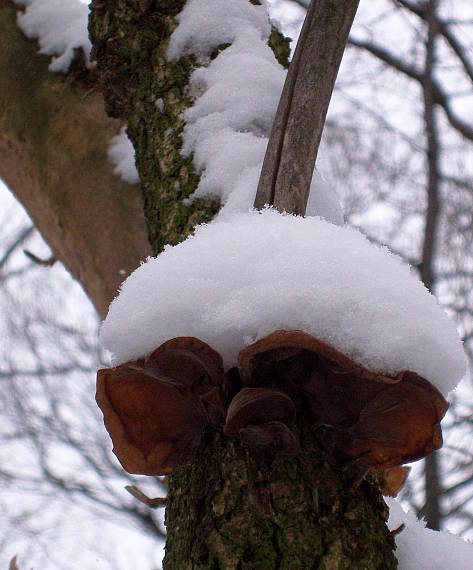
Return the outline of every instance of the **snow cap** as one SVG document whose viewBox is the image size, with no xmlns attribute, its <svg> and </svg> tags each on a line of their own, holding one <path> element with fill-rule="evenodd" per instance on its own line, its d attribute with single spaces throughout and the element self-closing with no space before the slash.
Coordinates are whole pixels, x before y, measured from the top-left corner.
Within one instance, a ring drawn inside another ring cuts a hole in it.
<svg viewBox="0 0 473 570">
<path fill-rule="evenodd" d="M 300 330 L 312 335 L 331 346 L 370 371 L 394 376 L 402 371 L 409 370 L 428 380 L 445 395 L 455 387 L 465 373 L 466 360 L 455 328 L 435 299 L 402 262 L 385 248 L 374 246 L 358 231 L 345 227 L 339 227 L 315 217 L 301 218 L 269 210 L 239 214 L 197 228 L 194 236 L 174 247 L 169 246 L 156 258 L 150 258 L 125 281 L 118 296 L 111 305 L 101 332 L 102 344 L 113 353 L 113 363 L 118 364 L 145 356 L 166 340 L 181 336 L 194 336 L 207 343 L 222 356 L 226 368 L 235 367 L 240 350 L 276 330 Z"/>
</svg>

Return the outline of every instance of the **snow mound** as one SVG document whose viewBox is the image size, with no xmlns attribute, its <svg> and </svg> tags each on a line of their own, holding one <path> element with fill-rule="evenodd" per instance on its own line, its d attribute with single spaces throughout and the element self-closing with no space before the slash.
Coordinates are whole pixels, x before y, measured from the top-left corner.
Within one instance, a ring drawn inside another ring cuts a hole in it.
<svg viewBox="0 0 473 570">
<path fill-rule="evenodd" d="M 223 206 L 218 216 L 223 217 L 252 209 L 260 173 L 273 121 L 287 72 L 278 62 L 267 44 L 271 28 L 265 7 L 252 4 L 247 0 L 190 0 L 177 18 L 180 23 L 171 37 L 167 58 L 174 60 L 190 52 L 197 57 L 203 66 L 193 72 L 190 83 L 191 94 L 195 97 L 194 105 L 183 113 L 185 124 L 182 152 L 184 156 L 194 155 L 194 165 L 201 175 L 198 187 L 192 198 L 211 195 L 219 198 Z M 321 216 L 337 224 L 344 224 L 339 202 L 333 192 L 327 192 L 319 177 L 313 180 L 307 213 Z M 224 44 L 232 44 L 209 62 L 211 52 Z"/>
<path fill-rule="evenodd" d="M 269 37 L 271 29 L 267 14 L 266 6 L 253 4 L 246 0 L 233 0 L 229 2 L 225 0 L 188 0 L 184 8 L 176 18 L 180 24 L 172 35 L 168 50 L 168 57 L 172 60 L 176 60 L 184 54 L 193 54 L 201 59 L 208 58 L 214 49 L 222 44 L 231 43 L 241 34 L 245 34 L 248 29 L 255 29 L 260 39 L 266 42 Z"/>
<path fill-rule="evenodd" d="M 74 55 L 74 48 L 82 48 L 86 58 L 86 63 L 90 66 L 90 56 L 91 44 L 89 40 L 87 27 L 89 11 L 88 5 L 77 0 L 14 0 L 15 3 L 26 7 L 25 13 L 18 13 L 18 25 L 28 38 L 38 38 L 40 49 L 40 53 L 54 57 L 49 67 L 52 72 L 67 72 Z"/>
<path fill-rule="evenodd" d="M 196 336 L 222 354 L 226 367 L 235 366 L 239 350 L 277 329 L 303 330 L 330 344 L 370 370 L 393 374 L 408 369 L 426 378 L 445 394 L 454 388 L 465 373 L 465 357 L 456 330 L 434 298 L 411 273 L 409 268 L 386 249 L 373 246 L 359 231 L 334 225 L 318 218 L 303 218 L 268 210 L 239 214 L 198 227 L 194 236 L 174 247 L 169 246 L 156 258 L 150 258 L 125 281 L 118 296 L 111 305 L 101 332 L 102 344 L 112 352 L 114 365 L 146 355 L 166 340 L 179 336 Z"/>
<path fill-rule="evenodd" d="M 112 138 L 109 145 L 108 154 L 109 159 L 114 167 L 113 172 L 126 182 L 130 184 L 138 183 L 140 179 L 135 164 L 135 151 L 133 146 L 126 133 L 126 127 L 122 127 L 120 134 Z"/>
<path fill-rule="evenodd" d="M 386 499 L 390 509 L 388 525 L 391 530 L 397 529 L 402 523 L 406 526 L 395 538 L 397 547 L 395 554 L 399 564 L 399 570 L 459 570 L 471 570 L 473 563 L 473 544 L 465 541 L 458 537 L 447 532 L 439 532 L 425 528 L 425 524 L 417 519 L 414 513 L 410 512 L 406 513 L 396 499 Z"/>
</svg>

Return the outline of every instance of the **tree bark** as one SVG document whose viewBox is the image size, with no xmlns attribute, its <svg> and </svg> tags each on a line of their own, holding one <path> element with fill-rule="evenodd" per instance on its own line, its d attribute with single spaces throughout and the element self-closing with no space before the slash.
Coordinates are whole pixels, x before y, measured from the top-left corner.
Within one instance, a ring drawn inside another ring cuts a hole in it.
<svg viewBox="0 0 473 570">
<path fill-rule="evenodd" d="M 97 62 L 99 77 L 109 116 L 125 118 L 128 128 L 128 132 L 136 151 L 136 162 L 140 177 L 148 235 L 155 255 L 167 244 L 176 244 L 187 237 L 195 225 L 210 220 L 218 210 L 219 204 L 209 198 L 200 198 L 188 206 L 182 202 L 196 190 L 199 179 L 193 166 L 192 157 L 186 158 L 180 154 L 182 132 L 184 124 L 180 114 L 192 103 L 186 89 L 194 64 L 193 58 L 185 57 L 174 63 L 169 63 L 165 57 L 170 36 L 177 24 L 175 17 L 185 4 L 184 0 L 172 0 L 156 2 L 96 0 L 91 3 L 89 30 L 93 44 L 93 56 Z"/>
<path fill-rule="evenodd" d="M 75 71 L 67 76 L 54 75 L 48 71 L 49 58 L 39 55 L 37 43 L 26 39 L 16 24 L 17 7 L 9 0 L 0 0 L 0 176 L 27 210 L 36 226 L 50 246 L 56 259 L 60 260 L 84 288 L 100 314 L 104 316 L 121 282 L 150 252 L 145 229 L 142 204 L 139 188 L 123 183 L 113 174 L 107 158 L 107 149 L 110 138 L 120 130 L 120 123 L 107 117 L 103 108 L 103 98 L 98 90 L 93 90 L 96 81 L 77 57 Z"/>
<path fill-rule="evenodd" d="M 374 478 L 368 477 L 357 487 L 357 463 L 343 467 L 333 465 L 311 432 L 309 423 L 301 418 L 299 424 L 303 452 L 296 459 L 267 464 L 254 461 L 237 442 L 216 436 L 207 445 L 193 466 L 181 468 L 171 476 L 166 513 L 167 538 L 164 570 L 217 569 L 231 570 L 244 569 L 272 570 L 279 569 L 388 570 L 398 568 L 393 553 L 394 541 L 386 526 L 388 510 Z"/>
<path fill-rule="evenodd" d="M 303 442 L 303 453 L 295 460 L 262 465 L 254 462 L 237 442 L 215 435 L 209 439 L 194 465 L 180 468 L 170 477 L 166 517 L 168 536 L 164 566 L 166 570 L 250 568 L 254 569 L 297 568 L 388 570 L 397 566 L 393 553 L 394 543 L 385 523 L 387 511 L 376 482 L 370 478 L 355 486 L 356 469 L 331 463 L 311 433 L 308 423 L 300 417 L 299 428 Z M 166 61 L 166 50 L 170 36 L 177 24 L 175 18 L 184 5 L 184 0 L 153 2 L 94 0 L 89 24 L 100 81 L 109 114 L 125 118 L 135 147 L 144 200 L 144 208 L 150 239 L 156 254 L 168 243 L 179 243 L 197 223 L 211 219 L 220 205 L 209 199 L 201 199 L 186 207 L 181 200 L 193 194 L 199 179 L 191 158 L 183 158 L 180 154 L 183 126 L 182 111 L 192 104 L 187 88 L 190 76 L 197 63 L 192 57 L 183 57 L 174 64 Z M 285 46 L 273 33 L 273 46 Z"/>
</svg>

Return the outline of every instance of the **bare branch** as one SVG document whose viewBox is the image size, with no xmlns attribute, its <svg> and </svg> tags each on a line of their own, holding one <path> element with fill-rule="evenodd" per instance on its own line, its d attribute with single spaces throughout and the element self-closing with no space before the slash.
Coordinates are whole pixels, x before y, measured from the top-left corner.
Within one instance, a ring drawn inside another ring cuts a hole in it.
<svg viewBox="0 0 473 570">
<path fill-rule="evenodd" d="M 384 48 L 371 42 L 350 37 L 348 40 L 348 45 L 362 49 L 371 54 L 381 61 L 410 78 L 416 81 L 422 86 L 424 82 L 424 74 L 400 59 Z M 473 126 L 468 124 L 456 115 L 451 108 L 450 102 L 447 95 L 436 80 L 432 78 L 432 94 L 434 103 L 442 108 L 450 124 L 463 136 L 468 140 L 473 141 Z"/>
<path fill-rule="evenodd" d="M 304 215 L 308 198 L 311 180 L 328 107 L 348 35 L 360 0 L 312 0 L 307 13 L 296 50 L 287 77 L 271 133 L 262 170 L 254 207 L 260 210 L 266 204 L 274 205 L 278 210 Z M 317 57 L 312 56 L 317 51 Z"/>
<path fill-rule="evenodd" d="M 6 250 L 2 256 L 0 260 L 0 270 L 4 267 L 12 255 L 17 249 L 21 245 L 31 236 L 34 230 L 34 226 L 31 225 L 22 230 L 18 237 L 15 240 Z"/>
<path fill-rule="evenodd" d="M 435 16 L 436 24 L 438 29 L 438 33 L 443 36 L 460 61 L 466 74 L 473 83 L 473 63 L 468 57 L 462 45 L 450 29 L 449 26 L 452 22 L 446 22 Z M 428 11 L 426 5 L 421 3 L 415 4 L 407 0 L 391 0 L 397 5 L 404 7 L 425 21 L 428 22 Z"/>
</svg>

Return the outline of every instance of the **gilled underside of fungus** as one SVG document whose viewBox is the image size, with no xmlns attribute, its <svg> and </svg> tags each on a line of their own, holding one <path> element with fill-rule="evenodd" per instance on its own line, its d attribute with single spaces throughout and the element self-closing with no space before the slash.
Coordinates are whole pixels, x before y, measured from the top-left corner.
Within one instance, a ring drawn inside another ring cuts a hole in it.
<svg viewBox="0 0 473 570">
<path fill-rule="evenodd" d="M 204 442 L 205 434 L 220 430 L 227 438 L 234 438 L 256 458 L 285 460 L 296 457 L 300 451 L 297 418 L 303 414 L 308 419 L 316 436 L 335 462 L 354 458 L 367 468 L 377 471 L 385 494 L 396 494 L 407 475 L 407 468 L 398 467 L 403 463 L 421 458 L 442 445 L 440 421 L 449 407 L 441 393 L 426 380 L 407 370 L 394 376 L 370 372 L 327 344 L 304 332 L 278 330 L 240 351 L 237 366 L 225 372 L 221 356 L 205 343 L 196 338 L 180 337 L 166 342 L 145 358 L 110 369 L 99 370 L 97 377 L 97 402 L 103 412 L 105 425 L 113 441 L 114 451 L 124 468 L 131 473 L 153 475 L 169 474 L 177 466 L 192 463 Z"/>
</svg>

